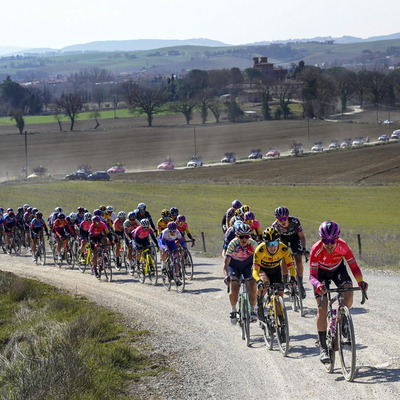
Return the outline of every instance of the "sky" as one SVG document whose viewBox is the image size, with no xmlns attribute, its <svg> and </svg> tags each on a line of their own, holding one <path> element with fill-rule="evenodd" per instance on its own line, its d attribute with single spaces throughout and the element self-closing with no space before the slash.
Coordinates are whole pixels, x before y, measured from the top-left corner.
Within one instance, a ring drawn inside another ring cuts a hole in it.
<svg viewBox="0 0 400 400">
<path fill-rule="evenodd" d="M 399 32 L 400 1 L 390 0 L 287 0 L 283 1 L 251 0 L 122 0 L 35 0 L 20 0 L 15 3 L 15 8 L 7 5 L 9 17 L 4 14 L 0 26 L 0 46 L 11 46 L 27 48 L 39 48 L 46 47 L 57 49 L 71 45 L 97 41 L 147 39 L 183 39 L 204 38 L 217 40 L 227 44 L 244 44 L 265 41 L 283 40 L 324 36 L 340 37 L 349 35 L 364 38 L 390 34 Z"/>
</svg>

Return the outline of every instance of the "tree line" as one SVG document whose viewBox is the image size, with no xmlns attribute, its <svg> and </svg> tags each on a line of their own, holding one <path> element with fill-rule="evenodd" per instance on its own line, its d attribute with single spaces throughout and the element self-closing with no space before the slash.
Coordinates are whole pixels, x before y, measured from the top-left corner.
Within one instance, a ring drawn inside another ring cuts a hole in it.
<svg viewBox="0 0 400 400">
<path fill-rule="evenodd" d="M 23 115 L 53 114 L 62 131 L 61 118 L 66 115 L 70 120 L 70 130 L 73 130 L 77 118 L 80 113 L 89 109 L 88 104 L 97 104 L 96 110 L 90 113 L 99 127 L 100 111 L 107 102 L 112 104 L 116 117 L 116 111 L 122 102 L 133 113 L 146 114 L 148 125 L 152 127 L 154 116 L 162 109 L 168 106 L 170 110 L 183 114 L 188 125 L 195 111 L 199 111 L 203 124 L 212 115 L 216 123 L 220 122 L 221 115 L 224 111 L 231 122 L 240 122 L 244 117 L 238 98 L 247 91 L 259 102 L 263 120 L 292 118 L 290 106 L 294 100 L 301 103 L 304 117 L 321 118 L 339 111 L 344 112 L 350 103 L 362 106 L 383 106 L 397 108 L 400 103 L 400 68 L 389 71 L 365 70 L 355 72 L 342 67 L 323 68 L 307 65 L 301 60 L 298 64 L 292 64 L 288 70 L 286 80 L 277 82 L 265 76 L 257 69 L 248 68 L 243 71 L 235 67 L 230 69 L 208 70 L 193 69 L 183 76 L 157 77 L 150 79 L 128 79 L 119 81 L 107 70 L 94 68 L 72 75 L 64 82 L 41 83 L 34 86 L 24 86 L 7 77 L 0 86 L 0 115 L 14 118 L 21 134 L 24 128 Z M 275 111 L 272 115 L 272 103 Z"/>
</svg>

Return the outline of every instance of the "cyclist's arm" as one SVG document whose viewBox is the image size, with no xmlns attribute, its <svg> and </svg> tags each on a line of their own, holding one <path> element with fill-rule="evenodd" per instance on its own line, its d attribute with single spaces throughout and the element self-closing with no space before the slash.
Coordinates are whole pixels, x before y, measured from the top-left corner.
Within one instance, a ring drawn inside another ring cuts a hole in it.
<svg viewBox="0 0 400 400">
<path fill-rule="evenodd" d="M 296 270 L 294 265 L 293 258 L 288 247 L 287 249 L 286 247 L 287 251 L 285 251 L 284 259 L 290 274 L 290 276 L 295 278 L 296 276 Z"/>
<path fill-rule="evenodd" d="M 306 248 L 306 239 L 303 231 L 302 231 L 298 232 L 298 233 L 302 247 L 305 252 Z"/>
</svg>

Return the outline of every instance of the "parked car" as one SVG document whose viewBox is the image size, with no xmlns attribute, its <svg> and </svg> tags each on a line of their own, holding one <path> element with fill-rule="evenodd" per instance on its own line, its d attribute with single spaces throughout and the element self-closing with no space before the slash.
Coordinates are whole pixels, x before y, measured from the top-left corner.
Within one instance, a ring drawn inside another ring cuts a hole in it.
<svg viewBox="0 0 400 400">
<path fill-rule="evenodd" d="M 162 170 L 173 170 L 175 168 L 175 164 L 174 164 L 173 160 L 169 159 L 162 162 L 162 163 L 157 166 L 157 169 Z"/>
<path fill-rule="evenodd" d="M 222 163 L 234 163 L 236 162 L 236 158 L 234 153 L 232 152 L 228 152 L 224 154 L 224 156 L 221 160 Z"/>
<path fill-rule="evenodd" d="M 314 152 L 321 152 L 323 151 L 323 147 L 321 143 L 316 143 L 312 146 L 311 151 Z"/>
<path fill-rule="evenodd" d="M 280 155 L 280 151 L 277 149 L 272 149 L 266 153 L 266 157 L 279 157 Z"/>
<path fill-rule="evenodd" d="M 303 155 L 304 151 L 303 146 L 299 144 L 300 145 L 297 145 L 291 149 L 291 152 L 290 150 L 291 155 L 296 155 L 297 152 L 297 155 Z"/>
<path fill-rule="evenodd" d="M 85 180 L 89 177 L 88 176 L 85 172 L 81 171 L 78 171 L 74 172 L 65 176 L 65 179 L 70 180 Z"/>
<path fill-rule="evenodd" d="M 337 141 L 332 141 L 329 146 L 329 149 L 332 150 L 339 149 L 340 147 L 339 142 Z"/>
<path fill-rule="evenodd" d="M 88 175 L 87 180 L 110 180 L 110 175 L 105 171 L 97 171 L 92 174 Z"/>
<path fill-rule="evenodd" d="M 351 139 L 346 139 L 341 143 L 340 147 L 342 148 L 346 148 L 351 147 L 352 144 Z"/>
<path fill-rule="evenodd" d="M 380 141 L 388 141 L 390 139 L 388 135 L 384 134 L 382 135 L 377 139 Z"/>
<path fill-rule="evenodd" d="M 35 180 L 38 179 L 42 179 L 44 176 L 45 175 L 35 172 L 27 176 L 27 179 L 31 179 Z"/>
<path fill-rule="evenodd" d="M 126 170 L 125 170 L 124 166 L 118 165 L 110 167 L 107 171 L 108 174 L 125 173 Z"/>
<path fill-rule="evenodd" d="M 203 164 L 202 160 L 200 156 L 195 155 L 193 156 L 192 156 L 191 160 L 187 163 L 187 167 L 201 167 Z"/>
<path fill-rule="evenodd" d="M 390 120 L 386 119 L 388 120 L 383 121 L 383 124 L 393 124 L 394 122 Z"/>
<path fill-rule="evenodd" d="M 394 130 L 391 135 L 391 139 L 400 139 L 400 130 Z"/>
<path fill-rule="evenodd" d="M 248 157 L 248 159 L 262 159 L 262 157 L 263 157 L 260 149 L 254 150 L 255 149 L 251 150 L 251 154 Z"/>
<path fill-rule="evenodd" d="M 355 138 L 355 139 L 352 144 L 353 147 L 361 146 L 365 143 L 364 142 L 362 138 Z"/>
</svg>

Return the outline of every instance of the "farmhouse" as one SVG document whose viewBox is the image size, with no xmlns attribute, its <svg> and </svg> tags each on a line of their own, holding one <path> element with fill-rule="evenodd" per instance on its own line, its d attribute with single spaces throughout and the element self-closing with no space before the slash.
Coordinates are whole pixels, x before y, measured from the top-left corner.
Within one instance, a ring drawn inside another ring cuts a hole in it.
<svg viewBox="0 0 400 400">
<path fill-rule="evenodd" d="M 275 81 L 280 81 L 284 80 L 287 74 L 288 70 L 281 67 L 274 67 L 274 64 L 268 62 L 268 57 L 253 57 L 253 69 L 259 70 L 262 73 L 263 77 L 268 78 Z"/>
</svg>

